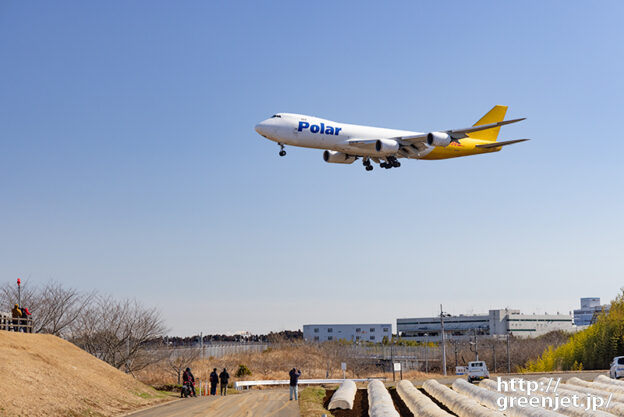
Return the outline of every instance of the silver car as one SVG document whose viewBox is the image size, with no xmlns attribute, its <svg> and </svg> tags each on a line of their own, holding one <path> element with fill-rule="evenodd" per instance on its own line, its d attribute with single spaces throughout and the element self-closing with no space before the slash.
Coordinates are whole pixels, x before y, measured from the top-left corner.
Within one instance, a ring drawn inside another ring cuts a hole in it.
<svg viewBox="0 0 624 417">
<path fill-rule="evenodd" d="M 619 356 L 614 358 L 610 366 L 610 378 L 614 379 L 618 379 L 622 377 L 624 377 L 624 356 Z"/>
</svg>

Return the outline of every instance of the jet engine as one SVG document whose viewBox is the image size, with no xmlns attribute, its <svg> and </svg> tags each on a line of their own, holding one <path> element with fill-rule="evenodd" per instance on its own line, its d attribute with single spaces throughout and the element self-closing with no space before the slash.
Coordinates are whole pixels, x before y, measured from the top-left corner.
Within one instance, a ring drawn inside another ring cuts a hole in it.
<svg viewBox="0 0 624 417">
<path fill-rule="evenodd" d="M 323 154 L 323 158 L 325 162 L 331 163 L 335 163 L 350 164 L 354 162 L 357 158 L 357 157 L 340 152 L 335 151 L 325 150 Z"/>
<path fill-rule="evenodd" d="M 436 146 L 445 147 L 450 144 L 452 138 L 447 133 L 441 132 L 432 132 L 427 134 L 427 144 L 431 146 Z"/>
<path fill-rule="evenodd" d="M 392 154 L 396 153 L 399 149 L 400 145 L 396 140 L 388 139 L 380 139 L 376 141 L 375 148 L 377 152 L 384 154 Z"/>
</svg>

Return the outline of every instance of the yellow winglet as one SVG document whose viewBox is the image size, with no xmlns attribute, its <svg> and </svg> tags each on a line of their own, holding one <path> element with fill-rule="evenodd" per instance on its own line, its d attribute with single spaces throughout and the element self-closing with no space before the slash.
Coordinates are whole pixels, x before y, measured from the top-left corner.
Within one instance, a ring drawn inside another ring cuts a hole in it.
<svg viewBox="0 0 624 417">
<path fill-rule="evenodd" d="M 500 105 L 496 105 L 487 113 L 472 126 L 477 126 L 489 124 L 503 121 L 508 107 Z M 500 130 L 500 126 L 493 128 L 470 133 L 466 135 L 472 138 L 495 142 L 497 139 Z"/>
</svg>

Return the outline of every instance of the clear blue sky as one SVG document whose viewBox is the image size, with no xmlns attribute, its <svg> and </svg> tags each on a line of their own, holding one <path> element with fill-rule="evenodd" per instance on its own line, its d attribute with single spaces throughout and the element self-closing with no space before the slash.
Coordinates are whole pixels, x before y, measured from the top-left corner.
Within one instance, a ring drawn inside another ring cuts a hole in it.
<svg viewBox="0 0 624 417">
<path fill-rule="evenodd" d="M 53 278 L 69 286 L 137 299 L 162 311 L 173 334 L 294 329 L 311 322 L 395 322 L 395 318 L 435 314 L 441 302 L 450 313 L 485 311 L 510 306 L 528 312 L 568 312 L 585 296 L 614 297 L 623 283 L 624 254 L 623 83 L 624 45 L 621 28 L 622 2 L 239 2 L 38 2 L 4 1 L 0 5 L 0 280 L 12 281 L 19 276 L 36 283 Z M 527 117 L 525 122 L 503 128 L 500 139 L 532 138 L 496 154 L 443 161 L 409 161 L 399 169 L 366 172 L 360 164 L 346 166 L 323 163 L 321 151 L 290 148 L 286 158 L 278 157 L 278 146 L 254 133 L 254 124 L 276 112 L 304 113 L 344 122 L 422 131 L 463 127 L 471 124 L 495 104 L 509 105 L 508 118 Z"/>
</svg>

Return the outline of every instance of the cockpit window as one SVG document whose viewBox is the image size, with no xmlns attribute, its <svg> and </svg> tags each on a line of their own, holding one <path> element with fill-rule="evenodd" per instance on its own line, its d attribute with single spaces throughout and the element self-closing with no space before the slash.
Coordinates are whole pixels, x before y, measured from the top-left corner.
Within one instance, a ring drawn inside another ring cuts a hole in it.
<svg viewBox="0 0 624 417">
<path fill-rule="evenodd" d="M 277 114 L 276 114 L 271 117 L 272 118 L 281 118 L 281 115 Z"/>
</svg>

